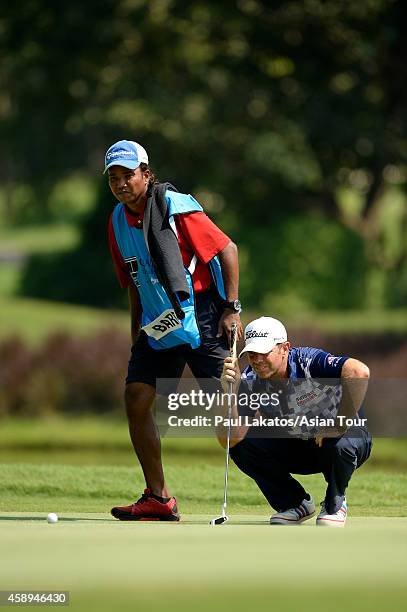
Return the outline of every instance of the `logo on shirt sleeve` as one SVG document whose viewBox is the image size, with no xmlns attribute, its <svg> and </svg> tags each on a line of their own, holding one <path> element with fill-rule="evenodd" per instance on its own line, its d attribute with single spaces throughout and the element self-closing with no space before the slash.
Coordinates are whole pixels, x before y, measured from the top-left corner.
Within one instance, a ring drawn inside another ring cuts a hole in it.
<svg viewBox="0 0 407 612">
<path fill-rule="evenodd" d="M 327 364 L 334 367 L 338 366 L 340 362 L 341 358 L 342 357 L 337 357 L 332 355 L 328 355 L 327 358 Z"/>
</svg>

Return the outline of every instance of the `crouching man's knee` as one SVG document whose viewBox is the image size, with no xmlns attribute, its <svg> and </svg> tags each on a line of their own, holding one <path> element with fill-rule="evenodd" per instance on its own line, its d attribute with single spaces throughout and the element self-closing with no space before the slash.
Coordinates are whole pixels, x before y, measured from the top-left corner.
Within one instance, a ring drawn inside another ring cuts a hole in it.
<svg viewBox="0 0 407 612">
<path fill-rule="evenodd" d="M 334 460 L 338 462 L 344 462 L 350 464 L 355 468 L 356 468 L 363 464 L 368 458 L 370 454 L 372 445 L 371 438 L 362 434 L 360 436 L 350 437 L 345 436 L 337 440 L 333 448 L 334 456 Z"/>
</svg>

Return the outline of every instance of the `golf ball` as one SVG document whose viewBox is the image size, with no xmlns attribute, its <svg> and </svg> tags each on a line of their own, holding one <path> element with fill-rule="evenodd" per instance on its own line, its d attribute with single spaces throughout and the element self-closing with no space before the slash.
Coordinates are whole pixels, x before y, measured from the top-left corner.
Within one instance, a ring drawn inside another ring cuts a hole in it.
<svg viewBox="0 0 407 612">
<path fill-rule="evenodd" d="M 52 512 L 47 515 L 47 522 L 50 523 L 56 523 L 58 520 L 58 515 L 55 513 Z"/>
</svg>

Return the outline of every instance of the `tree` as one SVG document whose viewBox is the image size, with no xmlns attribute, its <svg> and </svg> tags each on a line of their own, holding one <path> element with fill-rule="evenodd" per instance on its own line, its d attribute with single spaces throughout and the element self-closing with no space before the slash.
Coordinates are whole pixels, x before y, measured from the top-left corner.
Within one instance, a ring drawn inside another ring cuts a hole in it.
<svg viewBox="0 0 407 612">
<path fill-rule="evenodd" d="M 160 175 L 201 196 L 209 211 L 242 247 L 245 295 L 256 304 L 263 293 L 284 291 L 279 274 L 265 273 L 264 255 L 255 248 L 266 227 L 283 227 L 297 219 L 302 227 L 310 215 L 337 227 L 331 252 L 344 247 L 345 235 L 349 238 L 347 249 L 364 244 L 361 268 L 349 269 L 349 275 L 364 272 L 353 300 L 335 302 L 337 306 L 361 305 L 361 290 L 374 305 L 400 303 L 406 296 L 407 284 L 400 271 L 405 268 L 405 201 L 406 127 L 403 114 L 407 99 L 404 71 L 406 44 L 402 26 L 405 9 L 401 0 L 370 0 L 364 3 L 306 0 L 263 2 L 256 0 L 210 3 L 179 0 L 124 0 L 80 3 L 74 0 L 65 6 L 62 20 L 59 7 L 47 0 L 32 0 L 23 7 L 10 7 L 0 38 L 3 91 L 8 91 L 9 101 L 3 103 L 3 150 L 2 183 L 14 197 L 16 184 L 25 186 L 29 197 L 23 215 L 33 210 L 46 216 L 46 195 L 56 180 L 81 167 L 98 173 L 105 148 L 119 138 L 132 136 L 145 144 Z M 332 277 L 337 273 L 338 258 L 324 252 Z M 286 268 L 284 278 L 296 285 L 289 261 L 278 262 Z M 311 264 L 302 282 L 308 283 L 319 263 Z M 348 293 L 344 275 L 342 287 L 341 295 Z"/>
</svg>

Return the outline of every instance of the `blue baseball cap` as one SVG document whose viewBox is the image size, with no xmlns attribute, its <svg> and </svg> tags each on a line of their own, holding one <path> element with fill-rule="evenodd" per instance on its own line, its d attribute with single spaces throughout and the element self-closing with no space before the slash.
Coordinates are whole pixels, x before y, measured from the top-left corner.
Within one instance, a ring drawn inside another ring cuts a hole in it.
<svg viewBox="0 0 407 612">
<path fill-rule="evenodd" d="M 131 169 L 135 169 L 142 163 L 149 164 L 148 157 L 146 150 L 141 145 L 134 141 L 124 140 L 120 140 L 111 146 L 107 151 L 105 157 L 105 165 L 104 174 L 112 165 L 119 165 Z"/>
</svg>

